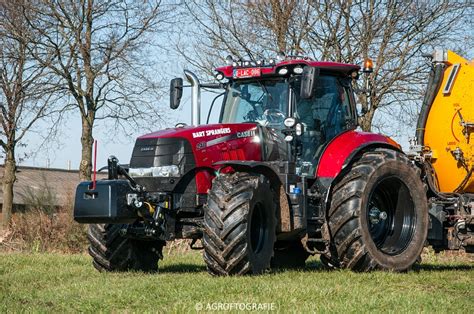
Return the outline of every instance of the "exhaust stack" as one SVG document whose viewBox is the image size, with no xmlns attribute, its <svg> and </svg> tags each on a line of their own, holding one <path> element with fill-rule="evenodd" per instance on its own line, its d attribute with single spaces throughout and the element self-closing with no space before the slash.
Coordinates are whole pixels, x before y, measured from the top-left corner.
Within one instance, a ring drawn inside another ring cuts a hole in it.
<svg viewBox="0 0 474 314">
<path fill-rule="evenodd" d="M 199 80 L 196 75 L 192 72 L 188 70 L 184 70 L 184 73 L 188 82 L 191 84 L 192 90 L 192 96 L 191 100 L 192 106 L 191 110 L 192 120 L 192 126 L 196 126 L 200 125 L 200 117 L 201 111 L 200 109 L 201 105 L 200 101 L 201 101 L 200 83 Z"/>
</svg>

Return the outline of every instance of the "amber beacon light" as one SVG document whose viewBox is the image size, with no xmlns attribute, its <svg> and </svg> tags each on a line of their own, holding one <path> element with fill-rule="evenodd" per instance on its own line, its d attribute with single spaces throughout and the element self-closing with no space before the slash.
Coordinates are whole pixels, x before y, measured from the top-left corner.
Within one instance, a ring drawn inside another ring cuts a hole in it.
<svg viewBox="0 0 474 314">
<path fill-rule="evenodd" d="M 369 58 L 368 58 L 364 60 L 363 68 L 363 72 L 366 73 L 372 73 L 373 71 L 373 61 Z"/>
</svg>

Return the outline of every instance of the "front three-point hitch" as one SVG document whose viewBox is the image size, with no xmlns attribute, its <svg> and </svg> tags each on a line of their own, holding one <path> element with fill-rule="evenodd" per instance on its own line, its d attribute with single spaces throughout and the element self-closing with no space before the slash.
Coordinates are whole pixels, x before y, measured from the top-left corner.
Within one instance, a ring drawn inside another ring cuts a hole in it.
<svg viewBox="0 0 474 314">
<path fill-rule="evenodd" d="M 144 239 L 154 239 L 165 240 L 166 228 L 165 216 L 171 207 L 171 196 L 165 193 L 149 193 L 131 177 L 125 167 L 121 166 L 115 156 L 110 156 L 108 160 L 108 179 L 95 182 L 86 181 L 79 184 L 75 195 L 83 197 L 76 197 L 74 210 L 74 214 L 76 221 L 84 223 L 112 223 L 123 224 L 121 231 L 122 236 Z"/>
</svg>

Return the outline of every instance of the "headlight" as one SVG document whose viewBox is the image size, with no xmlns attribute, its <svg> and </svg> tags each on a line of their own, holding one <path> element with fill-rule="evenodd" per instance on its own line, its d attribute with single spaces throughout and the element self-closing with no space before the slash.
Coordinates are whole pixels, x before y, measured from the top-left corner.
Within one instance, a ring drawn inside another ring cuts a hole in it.
<svg viewBox="0 0 474 314">
<path fill-rule="evenodd" d="M 288 128 L 289 128 L 293 127 L 296 123 L 296 119 L 291 117 L 289 117 L 284 120 L 284 125 Z"/>
<path fill-rule="evenodd" d="M 282 67 L 284 68 L 280 68 L 278 71 L 278 74 L 283 75 L 287 74 L 288 73 L 288 69 L 286 67 Z"/>
<path fill-rule="evenodd" d="M 129 175 L 132 177 L 178 177 L 181 175 L 180 174 L 178 166 L 174 165 L 169 165 L 171 166 L 164 166 L 145 168 L 130 168 L 129 171 Z"/>
</svg>

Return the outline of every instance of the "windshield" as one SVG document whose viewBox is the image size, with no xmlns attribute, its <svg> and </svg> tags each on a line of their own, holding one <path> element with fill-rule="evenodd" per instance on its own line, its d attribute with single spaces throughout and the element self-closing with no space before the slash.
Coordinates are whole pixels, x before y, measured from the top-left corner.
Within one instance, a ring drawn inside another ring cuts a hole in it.
<svg viewBox="0 0 474 314">
<path fill-rule="evenodd" d="M 221 118 L 221 123 L 232 123 L 255 122 L 265 126 L 280 129 L 284 127 L 283 122 L 288 114 L 288 83 L 284 80 L 251 81 L 239 81 L 231 83 L 228 87 L 226 100 L 224 104 L 224 109 Z"/>
</svg>

